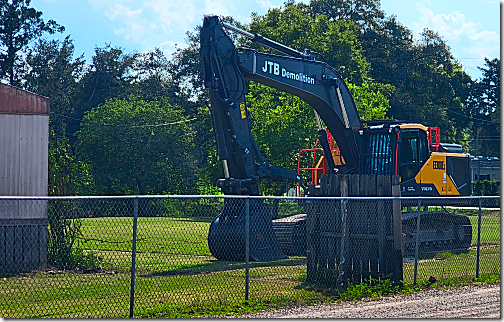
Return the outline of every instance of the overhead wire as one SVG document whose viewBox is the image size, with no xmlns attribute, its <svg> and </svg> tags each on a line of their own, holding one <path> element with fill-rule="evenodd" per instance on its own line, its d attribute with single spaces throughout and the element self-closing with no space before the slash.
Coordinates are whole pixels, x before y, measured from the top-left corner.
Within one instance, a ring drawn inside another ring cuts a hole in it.
<svg viewBox="0 0 504 322">
<path fill-rule="evenodd" d="M 178 124 L 191 122 L 197 119 L 195 116 L 194 118 L 167 123 L 153 124 L 137 125 L 115 124 L 110 124 L 99 122 L 94 122 L 99 124 L 100 125 L 108 126 L 123 127 L 137 128 L 148 127 L 153 127 L 168 126 Z M 56 115 L 70 119 L 83 122 L 84 123 L 89 123 L 94 121 L 90 121 L 92 120 L 79 119 L 56 113 L 51 112 L 53 113 L 50 114 Z"/>
<path fill-rule="evenodd" d="M 450 112 L 468 118 L 472 120 L 475 120 L 489 123 L 496 124 L 500 124 L 500 122 L 496 122 L 482 119 L 477 118 L 465 115 L 464 114 L 455 112 L 449 109 L 447 110 Z"/>
</svg>

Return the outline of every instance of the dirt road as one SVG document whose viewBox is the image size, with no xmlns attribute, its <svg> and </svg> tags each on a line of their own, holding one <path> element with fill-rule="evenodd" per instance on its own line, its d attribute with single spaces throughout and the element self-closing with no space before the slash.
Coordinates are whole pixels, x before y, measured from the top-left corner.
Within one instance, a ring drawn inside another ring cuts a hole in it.
<svg viewBox="0 0 504 322">
<path fill-rule="evenodd" d="M 378 300 L 363 301 L 348 303 L 340 303 L 282 308 L 274 311 L 267 311 L 241 316 L 245 318 L 500 318 L 500 285 L 492 285 L 490 286 L 467 286 L 446 290 L 439 290 L 433 289 L 415 293 L 410 295 L 389 297 Z"/>
</svg>

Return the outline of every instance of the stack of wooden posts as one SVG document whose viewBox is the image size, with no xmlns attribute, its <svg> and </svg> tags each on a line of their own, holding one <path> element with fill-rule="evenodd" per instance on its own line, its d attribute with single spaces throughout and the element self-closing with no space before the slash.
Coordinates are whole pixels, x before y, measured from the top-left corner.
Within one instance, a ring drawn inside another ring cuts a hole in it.
<svg viewBox="0 0 504 322">
<path fill-rule="evenodd" d="M 399 284 L 403 277 L 402 266 L 402 244 L 401 205 L 399 199 L 382 199 L 377 197 L 400 197 L 399 176 L 345 175 L 336 175 L 321 178 L 322 190 L 330 192 L 332 196 L 350 197 L 348 198 L 320 198 L 306 200 L 305 209 L 307 213 L 306 225 L 307 233 L 307 281 L 336 285 L 340 288 L 349 282 L 353 284 L 372 278 L 389 278 Z M 375 197 L 366 199 L 353 197 Z"/>
</svg>

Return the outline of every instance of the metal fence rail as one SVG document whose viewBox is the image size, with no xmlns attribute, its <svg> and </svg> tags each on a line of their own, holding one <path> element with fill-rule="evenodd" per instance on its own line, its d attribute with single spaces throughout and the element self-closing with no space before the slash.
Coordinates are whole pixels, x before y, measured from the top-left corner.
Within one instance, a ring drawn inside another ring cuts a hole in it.
<svg viewBox="0 0 504 322">
<path fill-rule="evenodd" d="M 342 242 L 341 232 L 331 230 L 341 226 L 341 204 L 350 209 L 359 209 L 359 222 L 355 235 L 365 241 L 352 246 L 347 261 L 351 261 L 354 283 L 365 279 L 366 274 L 374 278 L 384 278 L 378 274 L 381 263 L 370 255 L 388 252 L 369 237 L 391 228 L 376 226 L 380 210 L 365 212 L 372 199 L 389 203 L 399 198 L 305 198 L 214 196 L 125 196 L 121 197 L 60 197 L 42 198 L 0 197 L 0 317 L 8 318 L 25 317 L 91 318 L 144 317 L 170 316 L 170 312 L 182 312 L 190 309 L 242 305 L 245 300 L 253 301 L 324 298 L 324 294 L 306 286 L 307 262 L 305 249 L 306 225 L 306 206 L 319 203 L 324 214 L 319 239 L 336 238 L 337 244 Z M 405 283 L 420 283 L 468 280 L 487 274 L 500 273 L 500 201 L 498 197 L 469 197 L 465 198 L 400 198 L 403 211 L 403 233 L 409 227 L 404 237 L 403 277 Z M 320 243 L 314 246 L 325 250 L 325 263 L 334 268 L 333 278 L 342 275 L 338 270 L 341 257 L 338 248 Z M 448 211 L 456 217 L 434 225 L 435 215 Z M 453 250 L 455 241 L 469 239 L 469 247 Z M 468 224 L 462 230 L 453 227 L 456 219 Z M 212 229 L 216 232 L 209 247 L 208 235 Z M 222 211 L 219 224 L 211 222 Z M 215 258 L 220 253 L 231 258 Z"/>
</svg>

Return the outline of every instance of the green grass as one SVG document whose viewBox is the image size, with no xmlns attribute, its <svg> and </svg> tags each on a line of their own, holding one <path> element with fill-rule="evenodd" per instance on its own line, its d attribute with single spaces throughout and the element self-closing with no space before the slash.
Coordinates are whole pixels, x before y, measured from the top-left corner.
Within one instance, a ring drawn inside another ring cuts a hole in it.
<svg viewBox="0 0 504 322">
<path fill-rule="evenodd" d="M 482 214 L 481 221 L 481 244 L 491 244 L 500 245 L 500 213 L 497 211 L 493 211 Z M 478 218 L 477 214 L 474 216 L 468 216 L 470 220 L 472 228 L 472 235 L 473 233 L 472 241 L 472 245 L 477 245 L 477 236 Z"/>
<path fill-rule="evenodd" d="M 469 251 L 456 254 L 449 252 L 439 253 L 428 259 L 420 260 L 418 264 L 418 272 L 417 281 L 423 281 L 428 280 L 431 275 L 438 280 L 453 279 L 461 278 L 467 281 L 472 279 L 476 274 L 476 250 L 469 250 Z M 481 249 L 480 256 L 480 273 L 492 273 L 496 271 L 500 271 L 500 247 L 490 247 L 486 246 Z M 413 283 L 414 269 L 414 263 L 404 263 L 403 270 L 404 282 Z"/>
<path fill-rule="evenodd" d="M 334 298 L 335 294 L 319 288 L 308 287 L 303 283 L 306 272 L 306 259 L 298 257 L 272 262 L 250 262 L 250 298 L 248 302 L 244 301 L 245 263 L 217 261 L 210 255 L 206 241 L 210 218 L 157 218 L 138 218 L 137 257 L 135 295 L 135 317 L 174 317 L 242 313 L 281 306 L 288 302 L 310 303 Z M 61 318 L 102 317 L 113 318 L 128 317 L 129 308 L 132 218 L 82 218 L 82 234 L 77 245 L 86 252 L 94 252 L 104 264 L 105 271 L 92 274 L 78 274 L 74 272 L 42 272 L 0 279 L 0 317 L 57 317 Z M 459 254 L 441 253 L 420 262 L 418 268 L 418 282 L 425 282 L 432 275 L 443 285 L 473 281 L 475 274 L 476 251 L 472 249 Z M 500 252 L 500 217 L 496 214 L 489 213 L 483 216 L 482 243 L 480 270 L 482 277 L 492 281 L 500 281 Z M 379 291 L 359 286 L 346 295 L 340 294 L 336 297 L 350 297 Z M 413 263 L 404 263 L 404 279 L 407 286 L 413 281 Z M 478 217 L 470 216 L 474 233 Z"/>
</svg>

